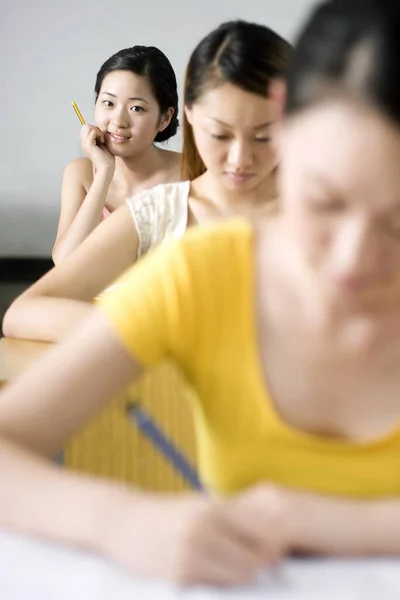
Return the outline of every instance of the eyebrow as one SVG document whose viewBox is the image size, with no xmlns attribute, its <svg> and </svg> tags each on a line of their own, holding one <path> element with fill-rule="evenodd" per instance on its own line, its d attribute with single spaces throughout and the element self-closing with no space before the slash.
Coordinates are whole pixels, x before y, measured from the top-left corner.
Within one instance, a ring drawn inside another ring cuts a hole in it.
<svg viewBox="0 0 400 600">
<path fill-rule="evenodd" d="M 307 173 L 304 180 L 311 184 L 316 183 L 322 187 L 327 188 L 329 193 L 330 193 L 338 198 L 343 198 L 344 194 L 332 184 L 329 180 L 324 177 L 319 175 L 315 175 Z M 383 207 L 382 214 L 388 213 L 397 215 L 400 211 L 400 201 L 399 203 Z"/>
<path fill-rule="evenodd" d="M 207 117 L 207 118 L 216 122 L 228 128 L 232 129 L 233 127 L 225 122 L 215 117 Z M 273 124 L 273 122 L 269 121 L 256 126 L 253 129 L 255 130 L 262 129 L 269 126 Z"/>
<path fill-rule="evenodd" d="M 149 102 L 143 98 L 141 97 L 131 97 L 127 99 L 130 101 L 141 101 L 146 103 L 149 104 Z M 114 98 L 117 98 L 117 96 L 111 93 L 105 91 L 101 93 L 104 94 L 105 94 Z"/>
</svg>

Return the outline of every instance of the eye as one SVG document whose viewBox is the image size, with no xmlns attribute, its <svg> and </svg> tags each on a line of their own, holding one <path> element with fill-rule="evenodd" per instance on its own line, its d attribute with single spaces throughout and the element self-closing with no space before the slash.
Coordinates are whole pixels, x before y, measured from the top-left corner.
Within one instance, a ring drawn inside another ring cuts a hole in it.
<svg viewBox="0 0 400 600">
<path fill-rule="evenodd" d="M 112 101 L 108 100 L 104 100 L 102 103 L 104 106 L 109 107 L 113 107 L 114 105 Z"/>
<path fill-rule="evenodd" d="M 143 107 L 135 105 L 136 106 L 132 106 L 130 110 L 134 112 L 143 112 L 146 110 Z"/>
<path fill-rule="evenodd" d="M 308 204 L 312 212 L 316 214 L 336 214 L 341 212 L 345 209 L 345 204 L 344 200 L 338 199 L 313 199 L 308 201 Z"/>
<path fill-rule="evenodd" d="M 228 137 L 227 135 L 221 135 L 211 134 L 211 137 L 217 140 L 221 141 L 225 141 L 229 138 Z"/>
<path fill-rule="evenodd" d="M 257 142 L 264 143 L 269 143 L 271 140 L 271 138 L 267 137 L 263 137 L 261 138 L 255 138 L 256 143 Z"/>
</svg>

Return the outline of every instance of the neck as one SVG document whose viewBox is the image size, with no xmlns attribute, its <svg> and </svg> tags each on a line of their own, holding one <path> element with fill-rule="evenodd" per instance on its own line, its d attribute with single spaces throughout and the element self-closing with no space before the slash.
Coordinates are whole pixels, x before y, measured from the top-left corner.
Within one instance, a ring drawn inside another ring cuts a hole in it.
<svg viewBox="0 0 400 600">
<path fill-rule="evenodd" d="M 275 173 L 273 172 L 255 187 L 249 190 L 241 189 L 227 189 L 218 178 L 214 177 L 211 173 L 207 172 L 192 182 L 192 186 L 198 196 L 203 198 L 215 206 L 222 216 L 230 216 L 246 214 L 250 214 L 266 207 L 275 196 L 276 192 L 275 181 Z"/>
<path fill-rule="evenodd" d="M 152 145 L 149 148 L 134 156 L 124 158 L 120 157 L 116 157 L 115 168 L 115 175 L 114 179 L 117 181 L 126 181 L 130 184 L 134 185 L 138 184 L 147 179 L 151 178 L 160 168 L 160 151 L 156 146 Z"/>
</svg>

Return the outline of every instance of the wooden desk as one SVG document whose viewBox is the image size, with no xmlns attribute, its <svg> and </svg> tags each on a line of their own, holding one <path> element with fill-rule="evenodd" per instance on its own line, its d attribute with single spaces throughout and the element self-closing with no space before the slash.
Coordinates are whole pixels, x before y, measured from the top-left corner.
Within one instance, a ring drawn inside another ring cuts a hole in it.
<svg viewBox="0 0 400 600">
<path fill-rule="evenodd" d="M 0 341 L 0 388 L 13 379 L 43 354 L 45 350 L 52 346 L 51 344 L 1 338 Z"/>
</svg>

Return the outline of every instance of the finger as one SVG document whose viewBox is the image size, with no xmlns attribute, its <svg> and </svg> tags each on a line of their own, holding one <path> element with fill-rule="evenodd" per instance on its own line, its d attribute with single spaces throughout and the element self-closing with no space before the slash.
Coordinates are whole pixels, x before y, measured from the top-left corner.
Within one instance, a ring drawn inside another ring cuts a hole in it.
<svg viewBox="0 0 400 600">
<path fill-rule="evenodd" d="M 88 144 L 90 146 L 96 146 L 97 144 L 97 134 L 96 132 L 92 130 L 88 135 L 86 139 L 86 144 Z"/>
<path fill-rule="evenodd" d="M 237 580 L 241 582 L 247 582 L 253 577 L 255 572 L 264 564 L 263 558 L 253 543 L 246 537 L 239 534 L 234 524 L 220 514 L 217 519 L 213 519 L 198 537 L 196 547 L 202 549 L 202 554 L 208 557 L 209 560 L 228 572 L 232 572 Z"/>
<path fill-rule="evenodd" d="M 215 540 L 208 553 L 208 558 L 213 562 L 228 572 L 232 574 L 237 582 L 246 583 L 250 581 L 254 578 L 256 572 L 263 566 L 263 562 L 259 552 L 253 546 L 242 539 L 238 539 L 234 532 L 231 532 L 230 536 L 220 536 Z"/>
<path fill-rule="evenodd" d="M 103 132 L 99 129 L 97 128 L 93 128 L 93 130 L 92 130 L 95 136 L 96 142 L 99 144 L 104 143 L 104 136 Z"/>
<path fill-rule="evenodd" d="M 97 126 L 85 124 L 87 125 L 83 126 L 82 131 L 86 133 L 86 135 L 94 135 L 96 139 L 100 140 L 100 141 L 104 139 L 104 135 L 103 133 Z"/>
<path fill-rule="evenodd" d="M 97 139 L 102 140 L 104 140 L 104 133 L 99 127 L 92 125 L 91 124 L 91 128 L 96 134 Z"/>
<path fill-rule="evenodd" d="M 90 125 L 86 124 L 82 126 L 80 136 L 82 140 L 86 139 L 89 134 L 91 133 L 92 129 L 92 128 Z"/>
<path fill-rule="evenodd" d="M 96 135 L 94 129 L 89 125 L 84 125 L 81 130 L 81 138 L 83 141 L 89 137 L 90 136 Z"/>
<path fill-rule="evenodd" d="M 276 566 L 280 564 L 284 554 L 284 550 L 279 530 L 279 520 L 274 523 L 270 516 L 265 514 L 265 511 L 252 509 L 251 511 L 247 510 L 242 506 L 235 506 L 231 505 L 225 514 L 225 518 L 232 533 L 235 537 L 238 544 L 241 544 L 253 552 L 260 562 L 265 565 Z"/>
<path fill-rule="evenodd" d="M 194 561 L 191 569 L 185 571 L 183 577 L 179 578 L 181 584 L 185 585 L 192 584 L 225 587 L 241 586 L 252 583 L 256 573 L 256 570 L 248 571 L 242 567 L 239 569 L 217 561 L 213 555 L 203 555 Z"/>
<path fill-rule="evenodd" d="M 105 144 L 101 146 L 103 151 L 108 157 L 113 158 L 114 158 L 114 156 L 110 151 Z"/>
<path fill-rule="evenodd" d="M 104 133 L 98 128 L 96 127 L 92 129 L 95 134 L 97 144 L 104 144 L 105 142 L 105 138 Z"/>
<path fill-rule="evenodd" d="M 190 533 L 187 549 L 183 556 L 180 571 L 185 574 L 190 581 L 199 577 L 203 579 L 213 577 L 212 583 L 220 585 L 235 585 L 247 583 L 252 580 L 255 574 L 263 564 L 260 558 L 260 554 L 254 551 L 237 531 L 234 524 L 224 515 L 226 504 L 219 506 L 215 506 L 213 510 L 208 512 L 206 519 L 202 519 L 202 526 L 194 528 Z"/>
</svg>

